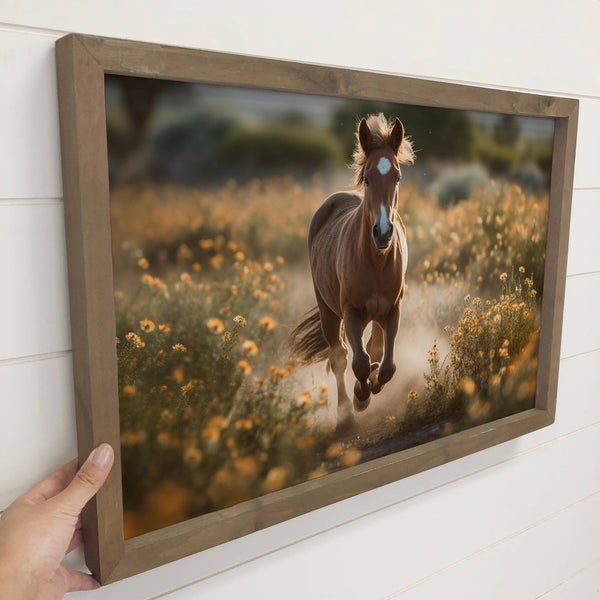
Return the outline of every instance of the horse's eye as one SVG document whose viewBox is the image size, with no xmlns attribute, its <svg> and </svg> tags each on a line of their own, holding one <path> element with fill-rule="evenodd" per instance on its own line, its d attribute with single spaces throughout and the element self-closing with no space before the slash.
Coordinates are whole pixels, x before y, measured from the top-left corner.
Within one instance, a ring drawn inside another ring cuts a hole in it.
<svg viewBox="0 0 600 600">
<path fill-rule="evenodd" d="M 369 185 L 369 181 L 365 176 L 363 179 L 365 187 L 368 187 Z"/>
<path fill-rule="evenodd" d="M 399 174 L 396 179 L 396 185 L 398 185 L 401 179 L 401 177 Z"/>
</svg>

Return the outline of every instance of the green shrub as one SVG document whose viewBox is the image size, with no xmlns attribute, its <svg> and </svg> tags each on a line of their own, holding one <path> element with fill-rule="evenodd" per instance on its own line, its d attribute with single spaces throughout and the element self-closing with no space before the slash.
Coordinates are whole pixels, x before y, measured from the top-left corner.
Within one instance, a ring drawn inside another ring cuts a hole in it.
<svg viewBox="0 0 600 600">
<path fill-rule="evenodd" d="M 437 194 L 438 200 L 441 206 L 446 207 L 455 204 L 459 201 L 468 199 L 477 188 L 484 188 L 488 185 L 489 179 L 487 171 L 480 165 L 468 165 L 449 169 L 443 171 L 432 187 L 433 191 Z"/>
</svg>

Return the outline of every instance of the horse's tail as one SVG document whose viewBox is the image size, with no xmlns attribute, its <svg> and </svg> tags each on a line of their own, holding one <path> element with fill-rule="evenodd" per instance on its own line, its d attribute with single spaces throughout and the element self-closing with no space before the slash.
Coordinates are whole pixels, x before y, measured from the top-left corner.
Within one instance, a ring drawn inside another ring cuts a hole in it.
<svg viewBox="0 0 600 600">
<path fill-rule="evenodd" d="M 308 365 L 328 359 L 329 347 L 322 330 L 319 309 L 315 307 L 307 313 L 304 319 L 290 334 L 286 342 L 286 346 L 290 354 L 291 360 L 300 365 Z"/>
</svg>

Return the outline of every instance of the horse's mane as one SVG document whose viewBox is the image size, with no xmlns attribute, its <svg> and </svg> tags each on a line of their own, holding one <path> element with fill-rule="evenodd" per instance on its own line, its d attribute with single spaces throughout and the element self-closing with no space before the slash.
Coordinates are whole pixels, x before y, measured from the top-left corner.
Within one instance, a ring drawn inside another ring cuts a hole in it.
<svg viewBox="0 0 600 600">
<path fill-rule="evenodd" d="M 366 119 L 366 121 L 372 136 L 372 148 L 383 148 L 388 145 L 391 133 L 396 119 L 387 119 L 382 112 L 376 115 L 369 115 Z M 354 182 L 357 188 L 363 186 L 363 174 L 367 156 L 361 146 L 359 139 L 358 127 L 357 125 L 356 135 L 356 144 L 353 156 L 353 163 L 351 167 L 354 171 Z M 400 164 L 414 164 L 415 156 L 411 140 L 405 135 L 399 149 L 397 155 L 397 159 Z"/>
</svg>

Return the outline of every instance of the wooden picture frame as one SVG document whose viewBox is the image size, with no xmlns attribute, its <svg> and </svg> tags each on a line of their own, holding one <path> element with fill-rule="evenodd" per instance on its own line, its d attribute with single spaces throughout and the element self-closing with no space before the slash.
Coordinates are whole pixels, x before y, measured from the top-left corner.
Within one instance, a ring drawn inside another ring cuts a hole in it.
<svg viewBox="0 0 600 600">
<path fill-rule="evenodd" d="M 86 561 L 95 577 L 105 585 L 324 506 L 520 436 L 551 424 L 555 414 L 578 109 L 578 100 L 482 88 L 375 73 L 73 34 L 57 40 L 56 49 L 73 357 L 79 457 L 85 457 L 100 442 L 109 442 L 116 451 L 115 465 L 106 484 L 83 513 Z M 537 390 L 534 408 L 353 467 L 124 541 L 114 303 L 109 204 L 104 74 L 115 74 L 227 85 L 361 99 L 372 99 L 430 106 L 554 118 L 554 136 Z"/>
</svg>

